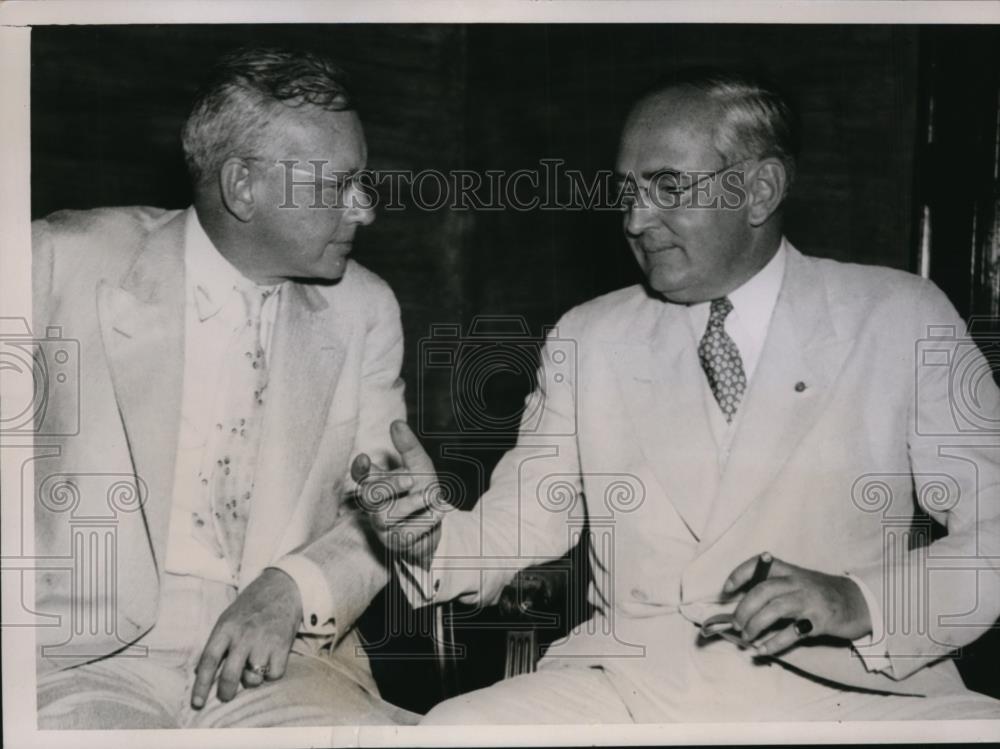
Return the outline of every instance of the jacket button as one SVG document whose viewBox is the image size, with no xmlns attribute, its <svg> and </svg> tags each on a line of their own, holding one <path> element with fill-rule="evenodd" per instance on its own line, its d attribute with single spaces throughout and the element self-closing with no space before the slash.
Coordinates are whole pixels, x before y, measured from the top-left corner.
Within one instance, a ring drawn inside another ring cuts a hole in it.
<svg viewBox="0 0 1000 749">
<path fill-rule="evenodd" d="M 647 601 L 648 597 L 646 593 L 642 589 L 638 588 L 633 588 L 631 591 L 631 596 L 635 599 L 641 601 Z"/>
<path fill-rule="evenodd" d="M 318 623 L 318 618 L 316 614 L 314 614 L 316 613 L 312 614 L 310 618 L 310 622 L 312 626 L 316 626 Z"/>
</svg>

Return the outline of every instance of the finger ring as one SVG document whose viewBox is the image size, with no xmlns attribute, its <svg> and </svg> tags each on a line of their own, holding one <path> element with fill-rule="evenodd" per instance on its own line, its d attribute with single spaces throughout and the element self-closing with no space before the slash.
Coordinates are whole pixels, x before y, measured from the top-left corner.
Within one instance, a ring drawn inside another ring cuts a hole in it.
<svg viewBox="0 0 1000 749">
<path fill-rule="evenodd" d="M 264 677 L 268 675 L 269 671 L 269 667 L 267 664 L 263 665 L 257 665 L 247 664 L 247 670 L 259 676 Z"/>
<path fill-rule="evenodd" d="M 794 629 L 799 637 L 804 637 L 813 631 L 813 623 L 807 618 L 797 620 L 794 624 Z"/>
</svg>

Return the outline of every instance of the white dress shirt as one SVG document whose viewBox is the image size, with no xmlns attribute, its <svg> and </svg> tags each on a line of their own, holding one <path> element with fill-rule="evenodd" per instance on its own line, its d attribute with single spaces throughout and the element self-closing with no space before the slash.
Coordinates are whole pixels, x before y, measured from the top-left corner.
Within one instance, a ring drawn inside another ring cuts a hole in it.
<svg viewBox="0 0 1000 749">
<path fill-rule="evenodd" d="M 232 585 L 237 584 L 230 566 L 218 550 L 211 548 L 192 534 L 193 513 L 199 513 L 208 507 L 211 469 L 206 463 L 215 452 L 210 449 L 220 409 L 224 407 L 229 366 L 226 355 L 239 327 L 245 323 L 244 290 L 266 291 L 269 287 L 257 285 L 245 277 L 217 251 L 191 207 L 186 218 L 184 258 L 185 272 L 184 369 L 180 421 L 165 569 L 169 573 L 195 576 Z M 288 555 L 274 564 L 292 577 L 298 587 L 304 610 L 304 631 L 320 632 L 323 627 L 310 627 L 313 612 L 333 610 L 324 576 L 313 563 L 303 557 Z M 282 285 L 266 298 L 261 311 L 261 345 L 268 358 Z M 321 624 L 332 627 L 328 612 Z"/>
</svg>

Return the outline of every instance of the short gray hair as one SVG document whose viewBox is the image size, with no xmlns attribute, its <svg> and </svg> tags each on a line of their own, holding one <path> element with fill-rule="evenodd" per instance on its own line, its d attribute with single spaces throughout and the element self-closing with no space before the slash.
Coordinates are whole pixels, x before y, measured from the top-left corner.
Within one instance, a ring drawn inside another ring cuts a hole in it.
<svg viewBox="0 0 1000 749">
<path fill-rule="evenodd" d="M 797 114 L 782 94 L 772 85 L 753 75 L 725 71 L 713 68 L 695 68 L 678 72 L 663 80 L 644 98 L 676 88 L 690 88 L 702 93 L 707 99 L 720 105 L 722 112 L 714 132 L 714 146 L 729 164 L 745 159 L 772 157 L 778 159 L 786 169 L 788 186 L 794 181 L 800 144 L 800 124 Z"/>
<path fill-rule="evenodd" d="M 217 63 L 209 80 L 200 91 L 182 131 L 182 142 L 185 158 L 192 182 L 196 185 L 216 174 L 226 160 L 233 156 L 248 157 L 256 155 L 268 138 L 267 127 L 284 107 L 296 107 L 308 104 L 332 111 L 353 110 L 353 104 L 347 89 L 347 75 L 329 59 L 315 53 L 274 48 L 242 48 L 225 56 Z"/>
</svg>

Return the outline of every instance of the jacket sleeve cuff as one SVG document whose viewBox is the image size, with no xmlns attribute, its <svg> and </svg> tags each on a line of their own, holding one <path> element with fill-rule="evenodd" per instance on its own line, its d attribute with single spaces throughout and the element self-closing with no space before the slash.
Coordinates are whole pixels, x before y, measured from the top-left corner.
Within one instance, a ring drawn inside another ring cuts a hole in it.
<svg viewBox="0 0 1000 749">
<path fill-rule="evenodd" d="M 872 632 L 853 641 L 852 646 L 868 672 L 882 672 L 890 669 L 891 665 L 885 640 L 884 622 L 881 607 L 869 586 L 860 578 L 848 572 L 844 574 L 859 587 L 868 609 Z"/>
<path fill-rule="evenodd" d="M 292 554 L 281 558 L 271 566 L 288 574 L 297 585 L 302 603 L 303 619 L 300 632 L 304 634 L 326 636 L 336 636 L 336 625 L 333 608 L 333 600 L 324 575 L 318 566 L 313 561 L 302 555 Z"/>
</svg>

